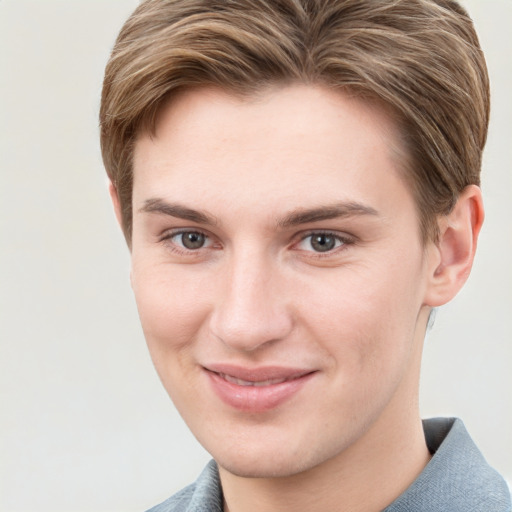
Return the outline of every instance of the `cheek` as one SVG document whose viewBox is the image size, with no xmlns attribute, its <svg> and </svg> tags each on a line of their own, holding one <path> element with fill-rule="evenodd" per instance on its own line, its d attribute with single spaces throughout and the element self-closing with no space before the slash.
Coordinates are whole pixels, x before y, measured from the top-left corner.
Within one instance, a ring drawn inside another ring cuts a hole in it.
<svg viewBox="0 0 512 512">
<path fill-rule="evenodd" d="M 150 352 L 156 364 L 156 359 L 164 356 L 169 353 L 179 351 L 188 347 L 196 337 L 209 311 L 209 302 L 206 291 L 202 285 L 203 279 L 183 276 L 183 272 L 177 273 L 169 266 L 142 266 L 135 263 L 132 268 L 132 285 L 142 326 Z"/>
<path fill-rule="evenodd" d="M 336 365 L 350 366 L 350 372 L 383 372 L 390 371 L 408 356 L 414 341 L 417 316 L 421 306 L 421 273 L 417 262 L 404 264 L 398 263 L 376 264 L 343 270 L 324 284 L 324 293 L 319 293 L 320 287 L 310 287 L 308 292 L 303 292 L 309 297 L 303 311 L 309 312 L 310 328 L 317 331 L 317 339 L 323 340 L 324 348 L 333 356 Z"/>
<path fill-rule="evenodd" d="M 178 274 L 167 266 L 143 266 L 133 265 L 132 270 L 132 285 L 144 334 L 152 361 L 165 389 L 179 410 L 186 411 L 191 398 L 196 392 L 196 376 L 197 368 L 194 363 L 194 352 L 201 330 L 210 309 L 208 300 L 201 279 L 184 278 L 182 271 Z"/>
</svg>

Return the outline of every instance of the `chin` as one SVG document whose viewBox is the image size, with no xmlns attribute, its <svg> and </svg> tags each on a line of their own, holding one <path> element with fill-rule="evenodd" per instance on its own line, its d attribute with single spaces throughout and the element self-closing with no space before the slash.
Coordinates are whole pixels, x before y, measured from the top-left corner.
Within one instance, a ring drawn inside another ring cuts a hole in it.
<svg viewBox="0 0 512 512">
<path fill-rule="evenodd" d="M 260 455 L 256 458 L 246 458 L 242 456 L 236 457 L 221 457 L 215 459 L 218 465 L 226 471 L 238 477 L 249 478 L 283 478 L 292 476 L 306 471 L 311 468 L 306 459 L 292 460 L 284 459 L 277 455 L 270 457 Z"/>
<path fill-rule="evenodd" d="M 276 437 L 275 439 L 243 440 L 234 441 L 232 437 L 230 446 L 216 444 L 212 450 L 205 446 L 220 467 L 226 471 L 239 477 L 250 478 L 283 478 L 293 476 L 310 470 L 324 463 L 339 453 L 343 446 L 333 446 L 333 443 L 317 443 L 315 447 L 315 436 L 298 436 L 294 439 L 293 435 Z"/>
</svg>

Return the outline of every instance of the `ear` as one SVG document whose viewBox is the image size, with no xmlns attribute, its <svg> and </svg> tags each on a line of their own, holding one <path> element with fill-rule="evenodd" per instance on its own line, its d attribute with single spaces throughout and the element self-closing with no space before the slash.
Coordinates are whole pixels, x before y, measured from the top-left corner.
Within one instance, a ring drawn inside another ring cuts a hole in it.
<svg viewBox="0 0 512 512">
<path fill-rule="evenodd" d="M 116 189 L 113 183 L 109 179 L 108 186 L 109 194 L 111 199 L 115 215 L 118 223 L 121 228 L 123 227 L 122 222 L 122 216 L 120 203 L 118 194 Z"/>
<path fill-rule="evenodd" d="M 439 229 L 440 233 L 438 242 L 430 247 L 428 252 L 429 266 L 429 271 L 425 302 L 427 306 L 436 307 L 442 305 L 450 301 L 455 296 L 465 283 L 471 271 L 476 249 L 478 236 L 484 219 L 484 210 L 480 187 L 472 184 L 464 189 L 452 211 L 439 219 Z"/>
</svg>

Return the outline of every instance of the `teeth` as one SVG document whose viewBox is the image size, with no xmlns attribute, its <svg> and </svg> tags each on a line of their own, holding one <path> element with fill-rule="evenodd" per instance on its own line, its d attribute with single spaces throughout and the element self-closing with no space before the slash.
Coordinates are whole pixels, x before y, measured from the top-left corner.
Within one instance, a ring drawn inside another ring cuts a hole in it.
<svg viewBox="0 0 512 512">
<path fill-rule="evenodd" d="M 242 386 L 249 386 L 260 387 L 272 385 L 281 383 L 286 381 L 286 378 L 270 379 L 262 381 L 248 381 L 241 379 L 236 378 L 229 375 L 223 374 L 219 374 L 222 378 L 229 382 Z"/>
</svg>

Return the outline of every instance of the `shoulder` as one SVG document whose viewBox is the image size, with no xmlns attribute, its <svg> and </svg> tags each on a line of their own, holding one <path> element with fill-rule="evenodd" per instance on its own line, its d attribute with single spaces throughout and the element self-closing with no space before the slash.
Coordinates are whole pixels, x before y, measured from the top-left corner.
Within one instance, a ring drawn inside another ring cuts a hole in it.
<svg viewBox="0 0 512 512">
<path fill-rule="evenodd" d="M 163 502 L 147 511 L 148 512 L 222 512 L 223 506 L 222 494 L 217 466 L 214 461 L 210 461 L 196 481 L 192 484 L 186 487 Z"/>
</svg>

